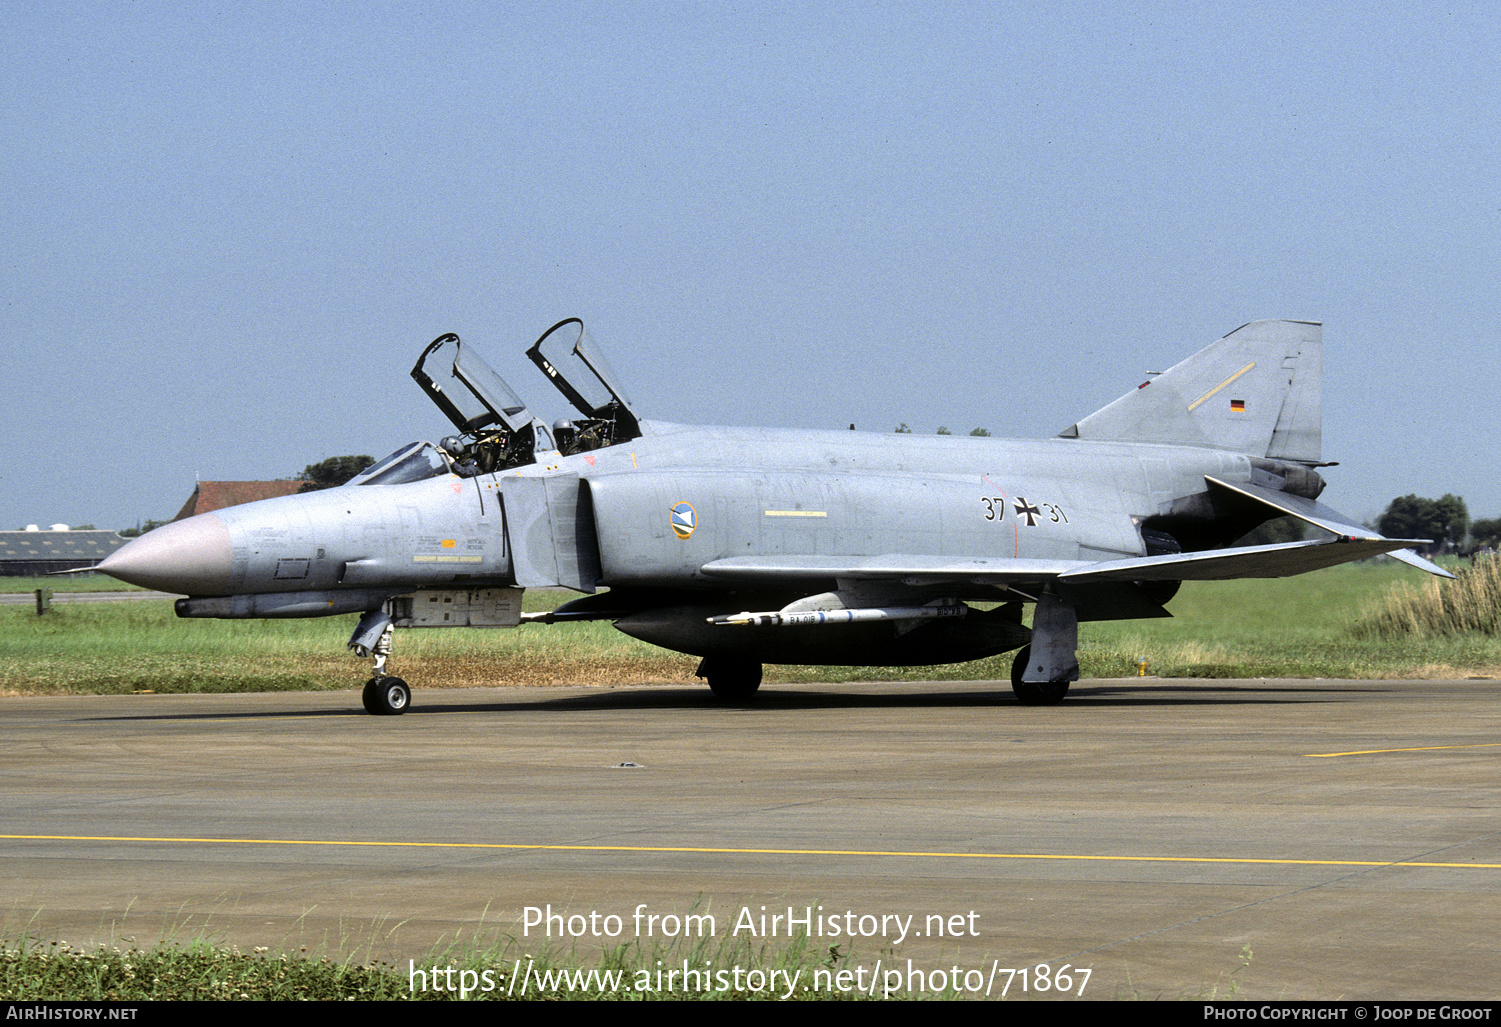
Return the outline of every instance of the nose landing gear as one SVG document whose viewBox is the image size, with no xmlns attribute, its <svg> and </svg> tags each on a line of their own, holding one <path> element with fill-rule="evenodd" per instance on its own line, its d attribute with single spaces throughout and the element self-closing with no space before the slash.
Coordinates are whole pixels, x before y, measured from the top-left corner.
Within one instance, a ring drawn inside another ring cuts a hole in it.
<svg viewBox="0 0 1501 1027">
<path fill-rule="evenodd" d="M 403 679 L 385 674 L 385 666 L 390 653 L 394 625 L 389 615 L 383 610 L 374 610 L 366 613 L 361 619 L 349 641 L 348 648 L 360 656 L 374 656 L 373 675 L 364 686 L 362 700 L 365 710 L 372 715 L 401 715 L 411 706 L 411 689 Z"/>
</svg>

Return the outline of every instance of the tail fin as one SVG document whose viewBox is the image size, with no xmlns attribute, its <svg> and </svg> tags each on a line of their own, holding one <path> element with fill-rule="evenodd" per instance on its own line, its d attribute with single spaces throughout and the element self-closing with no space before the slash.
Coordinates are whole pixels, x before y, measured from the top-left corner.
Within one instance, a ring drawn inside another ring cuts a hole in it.
<svg viewBox="0 0 1501 1027">
<path fill-rule="evenodd" d="M 1320 322 L 1264 319 L 1243 326 L 1059 434 L 1073 438 L 1198 446 L 1305 463 L 1317 463 L 1321 460 L 1322 326 Z"/>
</svg>

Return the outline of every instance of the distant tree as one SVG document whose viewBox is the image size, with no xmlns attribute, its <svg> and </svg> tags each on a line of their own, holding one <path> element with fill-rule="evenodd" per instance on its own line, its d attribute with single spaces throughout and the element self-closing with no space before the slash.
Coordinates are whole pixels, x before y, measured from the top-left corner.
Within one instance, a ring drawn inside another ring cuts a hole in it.
<svg viewBox="0 0 1501 1027">
<path fill-rule="evenodd" d="M 1428 554 L 1450 551 L 1456 548 L 1464 539 L 1469 527 L 1469 517 L 1462 498 L 1448 493 L 1436 501 L 1410 494 L 1393 500 L 1378 520 L 1376 529 L 1389 538 L 1431 539 L 1434 544 L 1423 549 Z"/>
<path fill-rule="evenodd" d="M 375 459 L 367 455 L 348 455 L 328 458 L 319 463 L 307 465 L 298 477 L 307 481 L 299 491 L 308 492 L 336 487 L 344 484 L 352 478 L 375 463 Z"/>
<path fill-rule="evenodd" d="M 1470 518 L 1463 498 L 1447 494 L 1438 501 L 1438 511 L 1440 517 L 1447 527 L 1446 538 L 1452 548 L 1456 548 L 1464 542 L 1469 532 Z"/>
<path fill-rule="evenodd" d="M 911 428 L 904 422 L 898 425 L 894 430 L 895 433 L 902 434 L 908 434 L 912 433 Z"/>
<path fill-rule="evenodd" d="M 945 426 L 939 426 L 936 431 L 935 434 L 942 436 L 952 435 L 952 432 Z"/>
<path fill-rule="evenodd" d="M 1472 543 L 1476 548 L 1484 548 L 1501 549 L 1501 518 L 1474 520 L 1470 526 L 1470 532 Z"/>
<path fill-rule="evenodd" d="M 85 524 L 70 526 L 70 530 L 77 531 L 88 531 L 97 530 L 94 524 L 90 523 Z"/>
<path fill-rule="evenodd" d="M 973 437 L 990 437 L 990 433 L 987 428 L 977 427 L 972 429 L 969 435 Z"/>
</svg>

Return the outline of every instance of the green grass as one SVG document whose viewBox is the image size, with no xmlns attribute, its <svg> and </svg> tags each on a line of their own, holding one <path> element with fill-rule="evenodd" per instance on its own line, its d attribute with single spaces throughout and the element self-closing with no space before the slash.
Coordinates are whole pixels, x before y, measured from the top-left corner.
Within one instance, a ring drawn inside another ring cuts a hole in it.
<svg viewBox="0 0 1501 1027">
<path fill-rule="evenodd" d="M 1430 677 L 1501 676 L 1501 637 L 1477 632 L 1374 632 L 1363 626 L 1391 589 L 1426 588 L 1421 572 L 1390 563 L 1347 565 L 1293 578 L 1187 583 L 1169 606 L 1175 617 L 1159 620 L 1090 622 L 1080 626 L 1080 662 L 1084 677 L 1132 677 L 1143 659 L 1150 675 L 1170 677 Z M 24 694 L 334 690 L 362 685 L 371 664 L 344 650 L 355 616 L 285 620 L 181 620 L 168 601 L 139 600 L 104 604 L 59 604 L 39 618 L 30 605 L 0 607 L 0 691 Z M 398 632 L 389 670 L 427 688 L 503 685 L 695 683 L 696 658 L 658 649 L 617 632 L 605 621 L 487 630 L 415 630 Z M 916 668 L 767 667 L 767 682 L 1008 679 L 1011 654 L 970 663 Z M 567 592 L 527 593 L 527 609 L 548 609 Z"/>
<path fill-rule="evenodd" d="M 1079 626 L 1079 660 L 1084 678 L 1137 676 L 1139 663 L 1145 660 L 1147 675 L 1167 677 L 1243 678 L 1248 677 L 1326 677 L 1353 678 L 1501 676 L 1501 638 L 1470 633 L 1420 638 L 1360 635 L 1362 611 L 1382 605 L 1389 590 L 1423 586 L 1429 576 L 1399 563 L 1384 561 L 1345 565 L 1291 578 L 1186 583 L 1168 606 L 1174 617 L 1149 620 L 1087 622 Z M 1011 653 L 972 663 L 928 668 L 776 668 L 776 681 L 1009 679 Z"/>
<path fill-rule="evenodd" d="M 1496 637 L 1470 633 L 1416 637 L 1372 634 L 1361 627 L 1373 609 L 1383 606 L 1389 593 L 1438 581 L 1404 565 L 1385 561 L 1342 566 L 1291 578 L 1187 583 L 1169 606 L 1175 616 L 1170 620 L 1107 622 L 1081 625 L 1081 664 L 1087 675 L 1107 677 L 1134 674 L 1137 659 L 1146 659 L 1149 674 L 1177 677 L 1434 677 L 1501 676 L 1501 645 Z"/>
<path fill-rule="evenodd" d="M 809 988 L 816 972 L 828 978 L 849 967 L 850 954 L 799 935 L 775 947 L 732 938 L 677 940 L 656 945 L 634 941 L 610 948 L 595 958 L 580 959 L 577 952 L 535 946 L 507 937 L 484 947 L 446 947 L 403 966 L 348 957 L 272 954 L 260 947 L 249 953 L 200 941 L 183 945 L 168 943 L 150 949 L 74 948 L 65 942 L 0 944 L 0 1000 L 135 1001 L 221 1000 L 322 1001 L 367 1000 L 401 1001 L 488 1000 L 634 1000 L 860 999 L 879 997 L 835 988 Z M 665 969 L 686 967 L 725 969 L 729 974 L 666 978 Z M 734 967 L 766 974 L 764 988 L 748 987 L 755 978 L 734 974 Z M 790 978 L 804 987 L 770 986 L 772 970 L 783 983 Z"/>
<path fill-rule="evenodd" d="M 236 950 L 195 943 L 187 946 L 164 945 L 150 950 L 106 948 L 91 950 L 70 948 L 65 941 L 43 946 L 39 943 L 0 946 L 0 998 L 11 1001 L 59 1000 L 82 1001 L 246 1000 L 255 999 L 288 1001 L 361 999 L 388 1000 L 410 998 L 405 981 L 388 968 L 297 957 L 242 954 Z"/>
<path fill-rule="evenodd" d="M 103 574 L 81 574 L 31 577 L 0 576 L 0 594 L 31 593 L 40 588 L 52 589 L 53 593 L 146 591 Z"/>
<path fill-rule="evenodd" d="M 0 607 L 0 691 L 24 694 L 125 694 L 142 691 L 177 693 L 344 689 L 363 684 L 372 662 L 345 651 L 357 616 L 279 620 L 177 619 L 170 601 L 139 600 L 119 603 L 58 605 L 40 618 L 30 606 Z M 468 687 L 477 685 L 632 683 L 648 681 L 689 681 L 697 659 L 652 647 L 617 632 L 605 621 L 489 630 L 415 630 L 398 632 L 389 672 L 409 676 L 426 687 Z"/>
</svg>

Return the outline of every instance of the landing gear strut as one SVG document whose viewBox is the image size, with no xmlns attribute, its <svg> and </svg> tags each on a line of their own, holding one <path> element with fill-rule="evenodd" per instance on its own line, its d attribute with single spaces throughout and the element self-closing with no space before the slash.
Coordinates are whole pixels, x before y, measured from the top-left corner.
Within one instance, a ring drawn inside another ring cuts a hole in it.
<svg viewBox="0 0 1501 1027">
<path fill-rule="evenodd" d="M 760 663 L 746 659 L 728 656 L 705 656 L 701 661 L 694 675 L 706 679 L 711 690 L 717 698 L 733 701 L 748 699 L 758 690 L 762 680 L 763 669 Z"/>
<path fill-rule="evenodd" d="M 397 677 L 385 675 L 385 666 L 390 653 L 394 625 L 390 617 L 383 609 L 366 612 L 359 622 L 348 644 L 348 648 L 360 656 L 374 656 L 373 675 L 364 687 L 362 695 L 363 706 L 371 715 L 401 715 L 411 706 L 411 690 L 405 681 Z"/>
</svg>

